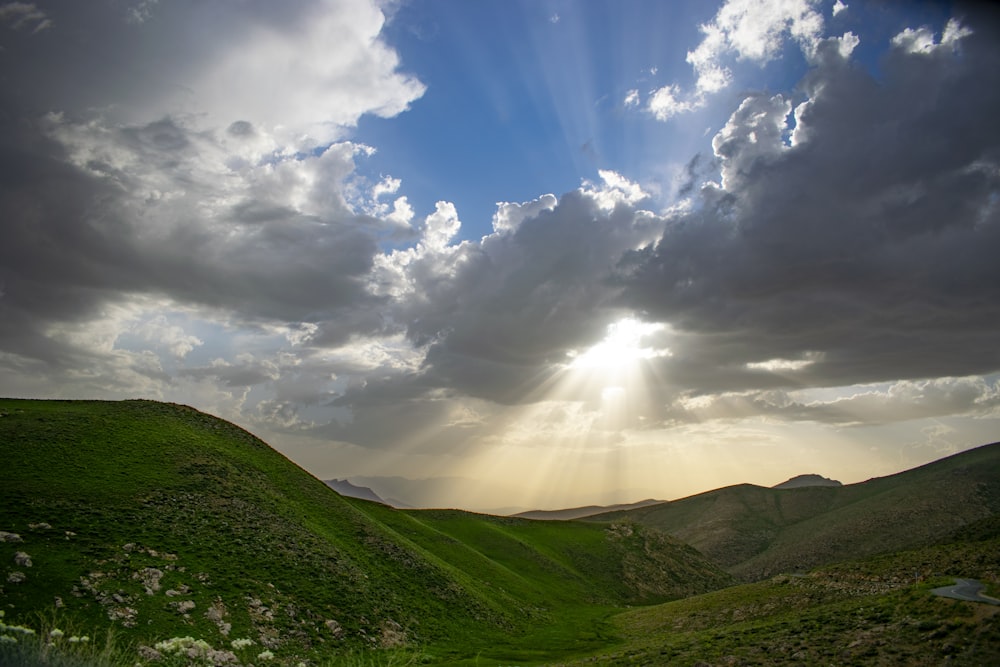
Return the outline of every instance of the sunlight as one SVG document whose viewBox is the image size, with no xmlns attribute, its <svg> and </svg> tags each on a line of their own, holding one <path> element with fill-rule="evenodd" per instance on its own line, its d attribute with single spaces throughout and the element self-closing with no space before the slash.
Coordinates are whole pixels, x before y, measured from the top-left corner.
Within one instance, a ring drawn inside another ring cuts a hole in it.
<svg viewBox="0 0 1000 667">
<path fill-rule="evenodd" d="M 568 366 L 573 370 L 596 370 L 600 369 L 611 370 L 620 369 L 639 360 L 671 355 L 669 349 L 658 349 L 643 346 L 644 339 L 652 334 L 665 329 L 663 324 L 642 322 L 633 318 L 624 318 L 608 326 L 607 334 L 603 340 L 581 353 L 572 350 L 569 354 L 572 360 Z"/>
</svg>

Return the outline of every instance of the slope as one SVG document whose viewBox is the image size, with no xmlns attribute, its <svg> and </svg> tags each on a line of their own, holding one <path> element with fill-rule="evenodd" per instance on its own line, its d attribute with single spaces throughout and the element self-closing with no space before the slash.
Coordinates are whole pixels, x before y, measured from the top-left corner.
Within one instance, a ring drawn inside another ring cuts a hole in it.
<svg viewBox="0 0 1000 667">
<path fill-rule="evenodd" d="M 513 538 L 530 551 L 534 570 L 483 543 L 462 544 L 463 537 L 492 535 L 495 520 L 465 513 L 426 516 L 342 497 L 241 428 L 186 407 L 146 401 L 102 402 L 0 400 L 0 532 L 0 599 L 8 620 L 30 622 L 40 611 L 82 628 L 113 628 L 140 647 L 174 636 L 197 636 L 220 648 L 237 638 L 250 638 L 288 664 L 376 648 L 421 647 L 449 661 L 479 653 L 485 646 L 530 644 L 542 628 L 563 638 L 564 644 L 541 656 L 568 649 L 581 632 L 597 642 L 610 640 L 592 631 L 611 608 L 634 600 L 676 598 L 680 588 L 644 575 L 663 566 L 661 553 L 648 545 L 669 539 L 654 530 L 641 530 L 642 540 L 624 540 L 604 524 L 570 528 L 576 545 L 562 545 L 563 534 L 556 527 Z M 677 548 L 687 575 L 706 588 L 725 582 L 725 577 L 690 549 Z M 591 577 L 590 559 L 613 572 L 638 572 L 631 581 Z M 564 572 L 573 585 L 549 584 L 551 572 Z M 451 541 L 445 548 L 434 543 L 444 535 Z M 572 620 L 586 617 L 593 623 L 577 625 Z"/>
<path fill-rule="evenodd" d="M 733 486 L 650 507 L 593 516 L 587 520 L 611 520 L 628 519 L 665 531 L 692 545 L 731 572 L 746 580 L 763 579 L 783 571 L 802 569 L 836 561 L 928 545 L 960 526 L 1000 513 L 1000 443 L 970 450 L 903 473 L 840 487 L 814 487 L 772 489 L 749 485 Z"/>
<path fill-rule="evenodd" d="M 970 667 L 1000 664 L 1000 606 L 947 599 L 931 594 L 934 588 L 952 583 L 957 576 L 981 580 L 995 597 L 1000 591 L 1000 535 L 996 521 L 978 523 L 977 537 L 954 535 L 944 544 L 825 566 L 804 575 L 780 575 L 767 580 L 733 587 L 674 602 L 626 611 L 611 619 L 625 640 L 612 649 L 568 664 L 636 665 L 819 665 L 966 665 Z"/>
</svg>

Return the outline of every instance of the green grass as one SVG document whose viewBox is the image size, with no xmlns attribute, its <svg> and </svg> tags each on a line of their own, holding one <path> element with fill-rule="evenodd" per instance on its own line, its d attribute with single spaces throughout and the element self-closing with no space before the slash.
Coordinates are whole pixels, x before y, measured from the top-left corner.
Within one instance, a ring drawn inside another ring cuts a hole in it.
<svg viewBox="0 0 1000 667">
<path fill-rule="evenodd" d="M 787 489 L 771 489 L 746 484 L 723 488 L 676 501 L 630 510 L 599 515 L 586 520 L 626 519 L 663 530 L 688 543 L 744 581 L 762 580 L 781 572 L 798 571 L 841 560 L 919 547 L 947 537 L 960 527 L 1000 515 L 1000 443 L 984 446 L 899 474 L 841 487 L 810 487 Z"/>
<path fill-rule="evenodd" d="M 224 649 L 235 638 L 253 638 L 259 651 L 267 647 L 282 664 L 361 663 L 481 664 L 484 659 L 520 664 L 547 663 L 615 642 L 607 617 L 628 604 L 668 600 L 727 584 L 730 578 L 692 549 L 648 528 L 564 522 L 535 522 L 455 512 L 400 512 L 372 503 L 345 499 L 241 428 L 186 407 L 146 401 L 104 402 L 0 400 L 0 530 L 20 535 L 20 542 L 0 542 L 0 603 L 11 621 L 37 625 L 37 613 L 56 610 L 64 623 L 89 629 L 92 636 L 108 627 L 136 651 L 172 637 L 192 636 Z M 31 567 L 16 565 L 19 551 L 31 556 Z"/>
<path fill-rule="evenodd" d="M 625 514 L 638 520 L 540 521 L 439 510 L 403 511 L 340 496 L 243 429 L 186 407 L 152 402 L 3 401 L 0 407 L 0 530 L 20 536 L 0 543 L 0 608 L 5 626 L 25 625 L 37 632 L 0 643 L 0 664 L 118 667 L 168 663 L 148 657 L 158 641 L 187 635 L 232 652 L 239 663 L 324 666 L 616 664 L 942 664 L 1000 664 L 1000 608 L 935 598 L 928 591 L 955 576 L 979 578 L 994 596 L 1000 587 L 1000 525 L 997 521 L 996 447 L 849 491 L 796 489 L 780 492 L 746 486 Z M 732 587 L 733 578 L 689 545 L 648 525 L 676 505 L 671 522 L 704 538 L 714 516 L 721 552 L 764 569 L 820 557 L 822 568 Z M 885 530 L 887 554 L 847 562 L 844 545 L 879 546 L 874 537 L 888 517 L 902 525 Z M 915 516 L 932 528 L 910 536 L 919 548 L 905 551 L 893 546 Z M 966 505 L 934 501 L 948 488 Z M 232 648 L 235 638 L 253 639 L 250 647 Z M 257 657 L 262 650 L 274 652 L 273 662 Z"/>
<path fill-rule="evenodd" d="M 835 664 L 840 665 L 972 665 L 1000 664 L 1000 607 L 938 598 L 930 593 L 931 588 L 952 583 L 954 576 L 920 574 L 920 568 L 979 578 L 995 586 L 1000 579 L 1000 537 L 978 542 L 939 546 L 817 569 L 807 575 L 782 575 L 767 581 L 740 585 L 679 601 L 624 612 L 611 619 L 622 637 L 619 646 L 567 664 L 666 664 L 683 666 L 699 664 L 770 665 Z"/>
</svg>

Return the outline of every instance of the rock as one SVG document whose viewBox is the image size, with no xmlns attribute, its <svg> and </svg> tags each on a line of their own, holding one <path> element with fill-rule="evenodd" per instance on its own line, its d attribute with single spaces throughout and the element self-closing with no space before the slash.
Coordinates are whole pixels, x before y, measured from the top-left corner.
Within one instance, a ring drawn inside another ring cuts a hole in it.
<svg viewBox="0 0 1000 667">
<path fill-rule="evenodd" d="M 23 540 L 19 534 L 5 531 L 0 531 L 0 542 L 22 542 Z"/>
<path fill-rule="evenodd" d="M 7 582 L 14 584 L 23 583 L 27 578 L 25 573 L 18 571 L 14 571 L 9 574 L 7 578 Z"/>
<path fill-rule="evenodd" d="M 327 619 L 325 622 L 326 627 L 328 628 L 335 638 L 341 638 L 344 633 L 343 627 L 339 623 L 339 622 L 333 619 Z"/>
<path fill-rule="evenodd" d="M 19 551 L 15 553 L 14 560 L 17 565 L 23 567 L 32 567 L 32 562 L 30 556 L 24 552 Z"/>
</svg>

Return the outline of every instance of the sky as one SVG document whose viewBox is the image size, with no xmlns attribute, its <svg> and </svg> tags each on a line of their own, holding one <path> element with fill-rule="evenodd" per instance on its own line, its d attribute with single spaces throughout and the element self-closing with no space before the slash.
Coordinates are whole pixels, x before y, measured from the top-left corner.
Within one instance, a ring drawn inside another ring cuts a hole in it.
<svg viewBox="0 0 1000 667">
<path fill-rule="evenodd" d="M 154 399 L 188 404 L 248 428 L 320 479 L 349 478 L 414 505 L 493 511 L 677 498 L 738 482 L 770 485 L 810 472 L 851 483 L 904 470 L 1000 438 L 1000 31 L 987 3 L 778 1 L 512 0 L 174 0 L 0 1 L 0 395 L 26 398 Z"/>
</svg>

